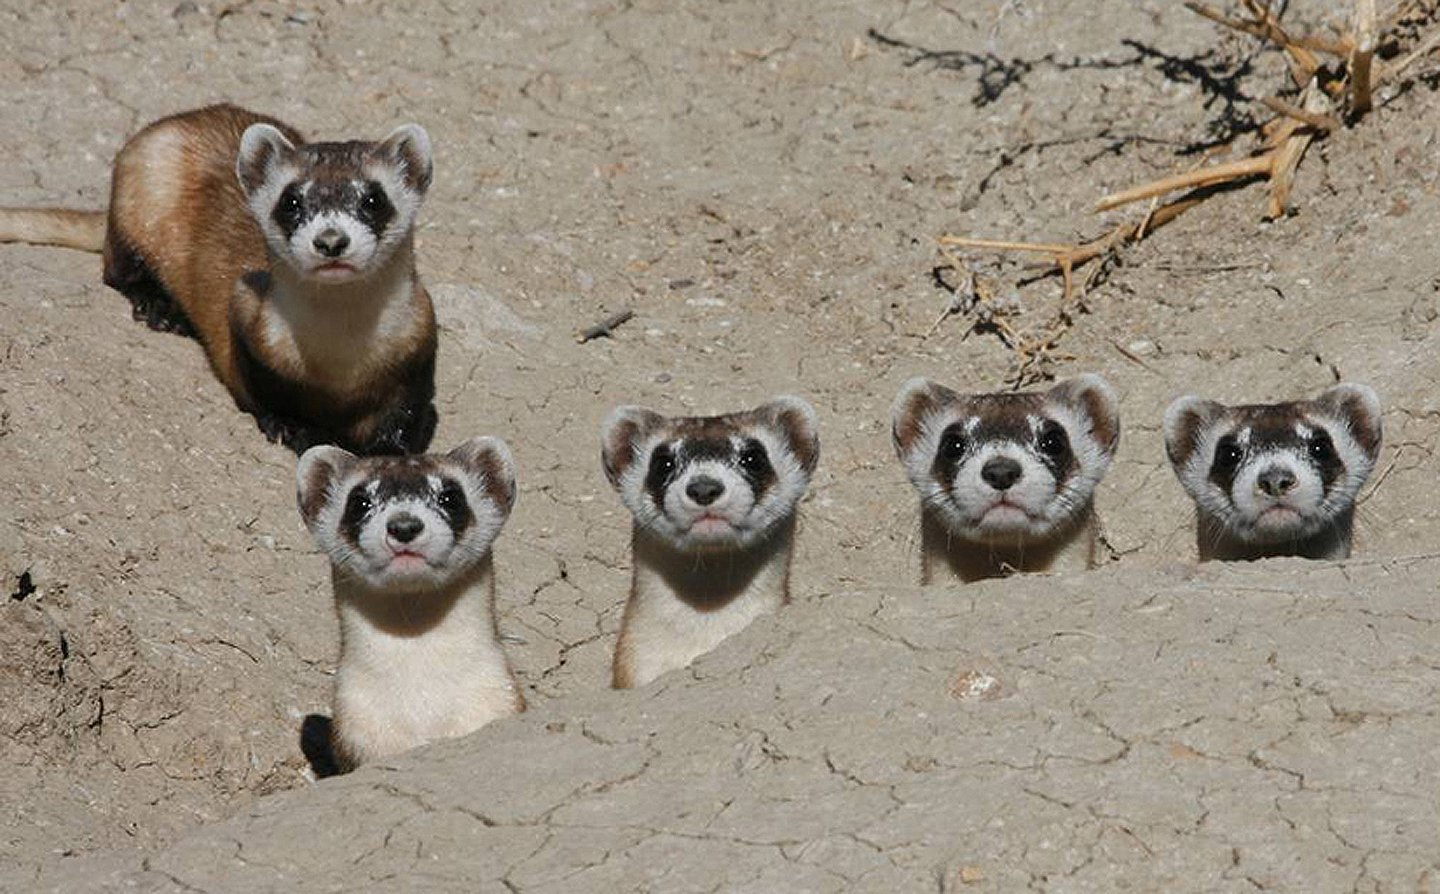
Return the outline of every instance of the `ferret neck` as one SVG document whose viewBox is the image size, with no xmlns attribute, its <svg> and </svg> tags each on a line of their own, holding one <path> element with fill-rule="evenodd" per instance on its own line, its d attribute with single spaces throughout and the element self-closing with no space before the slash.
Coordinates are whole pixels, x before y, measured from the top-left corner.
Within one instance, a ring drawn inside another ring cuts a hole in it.
<svg viewBox="0 0 1440 894">
<path fill-rule="evenodd" d="M 453 631 L 473 637 L 478 626 L 483 633 L 497 638 L 494 615 L 494 580 L 492 554 L 488 553 L 472 567 L 440 587 L 388 591 L 376 589 L 353 577 L 332 569 L 332 578 L 337 610 L 341 621 L 342 651 L 346 642 L 358 637 L 402 640 L 445 635 Z"/>
<path fill-rule="evenodd" d="M 1351 551 L 1353 524 L 1353 507 L 1339 514 L 1331 524 L 1309 537 L 1258 544 L 1241 540 L 1229 534 L 1222 523 L 1201 513 L 1197 526 L 1197 549 L 1200 560 L 1242 561 L 1285 556 L 1293 556 L 1311 559 L 1336 560 L 1348 558 Z"/>
<path fill-rule="evenodd" d="M 989 541 L 976 541 L 962 538 L 954 534 L 932 509 L 922 507 L 922 583 L 930 584 L 937 574 L 947 572 L 964 582 L 1004 576 L 1009 573 L 1054 570 L 1083 570 L 1093 565 L 1097 522 L 1093 506 L 1087 506 L 1069 525 L 1042 542 L 1028 541 L 1021 535 Z"/>
<path fill-rule="evenodd" d="M 765 539 L 745 549 L 708 550 L 699 552 L 678 550 L 651 533 L 639 528 L 634 529 L 632 538 L 636 595 L 662 590 L 698 611 L 712 611 L 743 598 L 763 601 L 777 607 L 788 600 L 788 579 L 796 522 L 793 516 L 776 527 Z"/>
</svg>

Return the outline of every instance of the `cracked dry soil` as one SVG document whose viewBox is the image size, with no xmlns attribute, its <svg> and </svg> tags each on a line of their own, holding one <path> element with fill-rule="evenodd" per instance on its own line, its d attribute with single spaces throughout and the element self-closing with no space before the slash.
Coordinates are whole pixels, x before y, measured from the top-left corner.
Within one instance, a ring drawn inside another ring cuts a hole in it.
<svg viewBox="0 0 1440 894">
<path fill-rule="evenodd" d="M 423 212 L 417 254 L 442 320 L 437 448 L 479 433 L 504 436 L 520 464 L 520 504 L 497 545 L 502 626 L 533 710 L 472 735 L 316 785 L 307 780 L 298 735 L 305 715 L 325 711 L 336 640 L 324 559 L 314 553 L 293 506 L 293 455 L 264 441 L 211 377 L 195 344 L 135 324 L 91 257 L 59 249 L 0 246 L 0 482 L 8 520 L 0 529 L 0 890 L 986 891 L 1167 890 L 1440 891 L 1436 436 L 1440 427 L 1435 78 L 1426 72 L 1384 93 L 1374 114 L 1312 147 L 1296 182 L 1294 215 L 1265 224 L 1255 186 L 1217 196 L 1122 256 L 1063 340 L 1056 374 L 1102 371 L 1121 393 L 1125 437 L 1098 499 L 1113 558 L 1098 572 L 920 591 L 908 585 L 916 570 L 914 497 L 888 446 L 888 403 L 904 379 L 922 373 L 962 388 L 996 388 L 1012 369 L 1011 352 L 946 309 L 933 238 L 947 232 L 1054 243 L 1104 231 L 1088 207 L 1105 192 L 1178 170 L 1259 120 L 1255 99 L 1284 85 L 1284 60 L 1164 2 L 517 2 L 135 2 L 103 7 L 1 2 L 0 195 L 6 203 L 100 206 L 110 157 L 130 132 L 164 113 L 225 98 L 278 115 L 317 137 L 380 136 L 401 120 L 424 123 L 436 144 L 436 181 Z M 823 460 L 803 511 L 793 607 L 641 692 L 603 689 L 627 580 L 628 517 L 598 471 L 597 426 L 615 403 L 701 413 L 750 405 L 782 390 L 807 395 L 822 412 Z M 1350 562 L 1192 566 L 1190 507 L 1164 460 L 1158 422 L 1169 400 L 1191 390 L 1234 401 L 1309 394 L 1340 378 L 1369 382 L 1383 396 L 1387 439 Z M 1059 284 L 1027 278 L 1016 259 L 976 256 L 976 269 L 1017 287 L 1022 328 L 1053 318 Z M 573 333 L 627 306 L 637 315 L 608 338 L 577 345 Z M 1330 5 L 1297 1 L 1286 20 L 1316 30 Z"/>
</svg>

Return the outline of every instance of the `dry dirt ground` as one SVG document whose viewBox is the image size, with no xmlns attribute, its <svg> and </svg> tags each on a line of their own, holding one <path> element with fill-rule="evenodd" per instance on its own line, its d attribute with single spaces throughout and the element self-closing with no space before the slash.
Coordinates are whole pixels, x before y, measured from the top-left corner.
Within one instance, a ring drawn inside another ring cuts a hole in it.
<svg viewBox="0 0 1440 894">
<path fill-rule="evenodd" d="M 520 504 L 497 545 L 502 625 L 533 710 L 471 736 L 319 784 L 309 778 L 298 735 L 305 716 L 324 712 L 337 643 L 325 560 L 314 552 L 293 504 L 293 455 L 265 442 L 210 376 L 196 344 L 131 322 L 124 299 L 100 285 L 98 259 L 62 249 L 0 246 L 0 762 L 0 889 L 677 891 L 1006 890 L 1440 890 L 1440 657 L 1436 499 L 1440 318 L 1435 67 L 1383 92 L 1376 112 L 1313 147 L 1300 170 L 1294 214 L 1266 224 L 1260 186 L 1221 194 L 1122 256 L 1062 341 L 1053 373 L 1103 372 L 1121 393 L 1125 436 L 1099 496 L 1112 562 L 1091 574 L 916 591 L 915 500 L 889 447 L 887 408 L 903 380 L 921 373 L 966 390 L 1003 387 L 1015 356 L 963 314 L 944 318 L 935 237 L 945 232 L 1049 242 L 1096 236 L 1124 217 L 1090 214 L 1102 193 L 1196 165 L 1204 151 L 1262 120 L 1255 99 L 1285 86 L 1284 60 L 1165 1 L 971 0 L 964 2 L 446 2 L 37 4 L 0 2 L 0 197 L 6 204 L 102 205 L 113 151 L 143 123 L 221 98 L 276 114 L 317 137 L 380 136 L 403 120 L 424 123 L 436 146 L 436 181 L 423 212 L 417 254 L 441 320 L 438 449 L 480 433 L 506 438 L 520 466 Z M 822 415 L 823 458 L 803 515 L 793 605 L 686 671 L 629 694 L 604 689 L 627 576 L 629 519 L 598 470 L 598 424 L 618 402 L 695 413 L 746 407 L 780 391 L 806 395 Z M 1231 401 L 1311 394 L 1340 378 L 1368 382 L 1383 396 L 1386 446 L 1361 512 L 1355 561 L 1194 567 L 1191 509 L 1164 459 L 1157 423 L 1170 400 L 1192 390 Z M 1028 281 L 1014 258 L 973 255 L 977 270 L 1017 289 L 1019 327 L 1047 325 L 1057 309 L 1055 280 Z M 577 345 L 575 331 L 626 306 L 636 315 L 610 338 Z M 1295 2 L 1286 20 L 1319 28 L 1332 6 Z"/>
</svg>

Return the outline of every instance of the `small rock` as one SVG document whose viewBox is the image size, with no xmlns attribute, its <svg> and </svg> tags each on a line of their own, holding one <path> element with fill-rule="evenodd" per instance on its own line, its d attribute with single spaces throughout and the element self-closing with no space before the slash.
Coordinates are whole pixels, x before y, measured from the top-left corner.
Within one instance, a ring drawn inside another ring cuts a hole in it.
<svg viewBox="0 0 1440 894">
<path fill-rule="evenodd" d="M 999 679 L 990 674 L 974 670 L 967 670 L 960 673 L 950 687 L 949 694 L 957 700 L 994 700 L 1000 697 L 1002 688 Z"/>
</svg>

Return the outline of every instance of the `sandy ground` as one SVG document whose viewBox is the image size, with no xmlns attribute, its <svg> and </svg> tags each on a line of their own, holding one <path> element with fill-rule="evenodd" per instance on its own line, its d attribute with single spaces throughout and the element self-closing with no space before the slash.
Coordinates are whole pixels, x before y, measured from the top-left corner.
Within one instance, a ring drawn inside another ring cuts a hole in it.
<svg viewBox="0 0 1440 894">
<path fill-rule="evenodd" d="M 520 501 L 497 546 L 502 624 L 533 712 L 351 777 L 312 784 L 297 741 L 304 716 L 324 712 L 337 642 L 324 559 L 314 552 L 293 504 L 293 455 L 264 441 L 211 377 L 195 343 L 146 330 L 99 280 L 98 259 L 62 249 L 0 246 L 0 491 L 8 508 L 0 534 L 0 804 L 0 888 L 283 889 L 286 875 L 344 890 L 416 873 L 415 889 L 575 890 L 1114 889 L 1438 890 L 1435 551 L 1440 316 L 1434 77 L 1387 89 L 1376 112 L 1313 148 L 1300 169 L 1294 215 L 1262 223 L 1259 187 L 1219 195 L 1122 257 L 1063 340 L 1053 373 L 1102 372 L 1120 391 L 1125 435 L 1099 499 L 1114 566 L 1074 579 L 1031 578 L 921 594 L 909 586 L 916 573 L 914 497 L 889 447 L 887 408 L 902 381 L 919 373 L 974 391 L 1003 386 L 1015 355 L 963 315 L 946 318 L 934 237 L 946 232 L 1050 242 L 1097 236 L 1120 218 L 1089 212 L 1102 193 L 1198 164 L 1200 151 L 1261 119 L 1255 99 L 1285 85 L 1283 61 L 1167 2 L 737 3 L 265 3 L 18 4 L 0 4 L 0 195 L 6 203 L 101 206 L 110 158 L 129 133 L 160 115 L 224 98 L 274 114 L 321 138 L 378 137 L 403 120 L 424 123 L 436 146 L 436 180 L 423 212 L 417 255 L 441 319 L 437 449 L 481 433 L 505 437 L 519 461 Z M 668 413 L 734 410 L 782 392 L 806 395 L 821 412 L 823 459 L 803 514 L 794 609 L 641 694 L 604 690 L 627 577 L 629 519 L 598 470 L 598 423 L 616 403 L 646 403 Z M 1250 401 L 1307 395 L 1343 378 L 1371 383 L 1384 400 L 1386 447 L 1361 509 L 1355 562 L 1191 568 L 1193 512 L 1164 460 L 1158 420 L 1180 393 Z M 1045 326 L 1056 314 L 1057 281 L 1019 285 L 1017 326 Z M 611 338 L 577 345 L 574 332 L 626 306 L 637 314 Z M 1001 681 L 980 706 L 949 692 L 968 667 Z M 1009 285 L 1026 280 L 1017 260 L 976 256 L 976 270 Z M 1296 3 L 1289 20 L 1318 28 L 1328 5 Z"/>
</svg>

